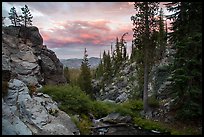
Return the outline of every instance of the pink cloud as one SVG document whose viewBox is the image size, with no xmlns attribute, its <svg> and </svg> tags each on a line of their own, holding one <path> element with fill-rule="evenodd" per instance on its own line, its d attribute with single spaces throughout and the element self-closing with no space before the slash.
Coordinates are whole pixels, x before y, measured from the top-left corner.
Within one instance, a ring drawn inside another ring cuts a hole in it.
<svg viewBox="0 0 204 137">
<path fill-rule="evenodd" d="M 129 23 L 121 23 L 121 21 L 113 20 L 111 21 L 107 19 L 96 19 L 94 20 L 72 20 L 64 21 L 62 20 L 54 23 L 53 27 L 48 30 L 52 31 L 50 32 L 43 30 L 41 31 L 45 42 L 46 43 L 53 45 L 49 47 L 65 47 L 82 45 L 99 46 L 105 46 L 110 45 L 112 42 L 115 43 L 116 36 L 120 39 L 123 34 L 127 32 L 129 34 L 125 36 L 125 40 L 128 42 L 132 42 L 132 28 L 133 28 L 131 20 L 129 18 Z M 130 17 L 135 14 L 131 14 L 134 9 L 133 3 L 123 2 L 118 2 L 116 3 L 102 3 L 102 5 L 98 4 L 98 10 L 106 12 L 106 11 L 110 12 L 114 12 L 110 15 L 115 16 L 122 16 L 117 13 L 117 11 L 124 10 L 125 14 L 129 13 Z M 91 5 L 87 5 L 87 9 L 87 13 L 89 13 L 89 10 L 93 11 L 97 9 L 88 9 L 88 7 Z M 111 7 L 108 6 L 112 6 L 113 7 L 109 10 L 104 10 L 106 9 Z M 78 12 L 80 12 L 80 10 L 84 10 L 83 6 Z M 129 8 L 133 8 L 133 10 L 128 10 L 126 9 L 131 9 Z M 169 22 L 167 19 L 167 23 L 169 27 Z M 91 3 L 92 7 L 95 3 Z M 159 5 L 163 5 L 163 3 Z M 112 27 L 113 25 L 114 29 Z"/>
<path fill-rule="evenodd" d="M 84 33 L 80 34 L 80 37 L 83 39 L 95 39 L 96 35 L 94 34 L 87 34 Z"/>
<path fill-rule="evenodd" d="M 44 42 L 45 41 L 48 41 L 50 38 L 49 34 L 45 33 L 44 32 L 43 30 L 41 33 L 43 37 Z"/>
<path fill-rule="evenodd" d="M 61 22 L 55 26 L 62 26 L 63 30 L 58 27 L 56 27 L 51 29 L 52 33 L 45 31 L 41 30 L 41 33 L 44 39 L 44 42 L 48 44 L 47 46 L 54 48 L 55 47 L 64 47 L 71 46 L 75 45 L 76 46 L 80 44 L 84 45 L 97 46 L 106 46 L 111 44 L 111 42 L 115 42 L 115 38 L 118 37 L 120 38 L 125 32 L 127 32 L 131 33 L 132 29 L 131 26 L 123 25 L 118 29 L 117 30 L 113 30 L 107 25 L 112 22 L 102 20 L 98 20 L 100 21 L 73 21 Z M 131 39 L 129 35 L 127 40 Z"/>
</svg>

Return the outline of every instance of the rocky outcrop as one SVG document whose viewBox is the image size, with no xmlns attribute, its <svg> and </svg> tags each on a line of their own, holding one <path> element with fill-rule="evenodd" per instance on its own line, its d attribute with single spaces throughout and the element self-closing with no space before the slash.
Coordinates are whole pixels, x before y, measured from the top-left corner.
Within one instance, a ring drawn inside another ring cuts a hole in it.
<svg viewBox="0 0 204 137">
<path fill-rule="evenodd" d="M 25 83 L 19 80 L 15 79 L 11 79 L 9 82 L 9 86 L 8 93 L 3 99 L 2 97 L 2 134 L 5 135 L 70 135 L 79 134 L 79 132 L 75 125 L 72 122 L 69 116 L 64 112 L 58 109 L 57 104 L 56 102 L 52 101 L 52 99 L 46 94 L 40 93 L 34 94 L 33 94 L 32 98 L 29 94 L 29 90 Z"/>
<path fill-rule="evenodd" d="M 41 93 L 35 94 L 31 94 L 27 86 L 33 86 L 37 87 L 37 90 L 45 84 L 53 84 L 66 83 L 66 79 L 63 75 L 63 67 L 59 60 L 56 56 L 54 52 L 50 50 L 43 44 L 43 40 L 41 36 L 37 27 L 16 27 L 10 26 L 8 27 L 3 27 L 2 30 L 2 82 L 6 82 L 9 81 L 8 86 L 8 91 L 2 99 L 2 134 L 5 135 L 68 135 L 79 134 L 79 132 L 75 125 L 72 122 L 69 116 L 64 112 L 58 109 L 57 105 L 48 95 Z"/>
<path fill-rule="evenodd" d="M 42 50 L 40 56 L 41 59 L 39 59 L 41 68 L 41 71 L 44 75 L 45 83 L 48 84 L 64 83 L 66 80 L 64 76 L 63 75 L 63 65 L 56 56 L 54 52 L 50 50 L 46 49 L 48 50 Z"/>
<path fill-rule="evenodd" d="M 32 44 L 37 46 L 38 45 L 42 45 L 43 43 L 43 39 L 39 32 L 38 28 L 33 26 L 32 27 L 18 26 L 14 27 L 16 26 L 10 26 L 8 27 L 3 27 L 3 34 L 9 35 L 9 36 L 21 38 L 28 39 L 30 40 Z"/>
<path fill-rule="evenodd" d="M 120 103 L 127 101 L 128 99 L 132 97 L 134 90 L 134 89 L 138 87 L 138 84 L 136 80 L 137 78 L 137 72 L 136 65 L 135 63 L 131 63 L 127 61 L 126 61 L 124 65 L 121 68 L 118 74 L 113 78 L 111 83 L 109 84 L 105 84 L 104 91 L 102 90 L 104 89 L 100 89 L 100 84 L 102 79 L 94 80 L 92 82 L 93 87 L 95 92 L 96 98 L 96 99 L 101 100 L 113 102 Z"/>
<path fill-rule="evenodd" d="M 11 78 L 16 78 L 23 81 L 24 82 L 28 85 L 33 85 L 38 86 L 41 84 L 53 84 L 66 83 L 66 79 L 63 75 L 63 66 L 58 59 L 53 51 L 49 50 L 44 44 L 43 46 L 43 40 L 39 32 L 38 28 L 33 26 L 31 27 L 16 27 L 10 26 L 8 27 L 3 27 L 2 30 L 2 73 L 6 73 L 6 75 L 10 75 Z"/>
</svg>

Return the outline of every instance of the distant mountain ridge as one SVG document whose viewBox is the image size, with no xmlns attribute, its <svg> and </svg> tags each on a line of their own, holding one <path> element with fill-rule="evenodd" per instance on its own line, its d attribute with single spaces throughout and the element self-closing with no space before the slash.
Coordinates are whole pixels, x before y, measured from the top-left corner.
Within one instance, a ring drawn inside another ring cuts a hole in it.
<svg viewBox="0 0 204 137">
<path fill-rule="evenodd" d="M 64 67 L 73 68 L 80 68 L 81 64 L 83 59 L 73 58 L 69 59 L 60 59 L 60 61 L 63 65 Z M 90 68 L 95 68 L 99 65 L 100 61 L 100 58 L 95 57 L 92 57 L 88 58 L 88 59 L 90 66 Z"/>
</svg>

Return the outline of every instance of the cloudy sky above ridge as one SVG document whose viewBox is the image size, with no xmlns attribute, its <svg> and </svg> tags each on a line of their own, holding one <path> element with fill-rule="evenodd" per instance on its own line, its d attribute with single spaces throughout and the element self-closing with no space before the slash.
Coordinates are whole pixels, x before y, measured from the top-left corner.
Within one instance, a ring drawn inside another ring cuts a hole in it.
<svg viewBox="0 0 204 137">
<path fill-rule="evenodd" d="M 33 16 L 33 26 L 37 26 L 39 29 L 44 41 L 44 43 L 47 47 L 55 52 L 58 58 L 62 59 L 73 58 L 83 58 L 84 48 L 87 48 L 89 57 L 97 57 L 105 50 L 110 50 L 111 42 L 114 45 L 116 37 L 121 37 L 124 33 L 128 32 L 128 35 L 124 37 L 127 42 L 128 49 L 128 53 L 130 53 L 131 42 L 132 38 L 132 23 L 130 17 L 135 14 L 134 6 L 132 2 L 2 2 L 2 16 L 8 17 L 8 13 L 13 5 L 16 9 L 18 14 L 21 14 L 21 8 L 27 4 Z M 10 21 L 7 17 L 5 21 L 6 25 L 10 25 Z M 169 13 L 164 8 L 163 10 L 165 14 Z"/>
</svg>

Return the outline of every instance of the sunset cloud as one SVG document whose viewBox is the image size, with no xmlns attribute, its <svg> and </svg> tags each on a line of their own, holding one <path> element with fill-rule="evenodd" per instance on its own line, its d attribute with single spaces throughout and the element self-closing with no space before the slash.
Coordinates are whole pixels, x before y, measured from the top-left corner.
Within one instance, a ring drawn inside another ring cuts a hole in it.
<svg viewBox="0 0 204 137">
<path fill-rule="evenodd" d="M 33 16 L 33 25 L 38 27 L 41 35 L 42 35 L 44 43 L 49 48 L 54 51 L 59 58 L 73 58 L 71 57 L 82 58 L 83 56 L 83 51 L 86 46 L 90 57 L 91 56 L 99 57 L 100 53 L 106 50 L 110 50 L 111 43 L 115 44 L 116 37 L 121 37 L 124 33 L 128 32 L 128 35 L 124 37 L 126 39 L 129 53 L 131 48 L 132 34 L 132 23 L 130 17 L 135 14 L 134 3 L 132 2 L 2 2 L 2 15 L 8 17 L 8 13 L 11 7 L 15 6 L 19 14 L 21 13 L 20 8 L 27 4 Z M 6 19 L 6 24 L 10 24 L 10 20 Z"/>
<path fill-rule="evenodd" d="M 50 48 L 64 47 L 68 47 L 70 46 L 83 44 L 85 46 L 106 46 L 111 44 L 111 42 L 114 42 L 116 37 L 121 37 L 123 33 L 127 32 L 131 33 L 131 26 L 123 26 L 121 25 L 120 29 L 116 30 L 112 30 L 108 25 L 109 21 L 68 21 L 63 23 L 57 24 L 63 28 L 64 29 L 62 29 L 58 27 L 52 28 L 50 33 L 47 32 L 47 30 L 42 29 L 41 32 L 45 42 L 45 44 L 49 45 Z M 56 37 L 56 36 L 60 36 L 61 37 Z M 130 39 L 131 38 L 127 39 L 130 40 Z"/>
</svg>

